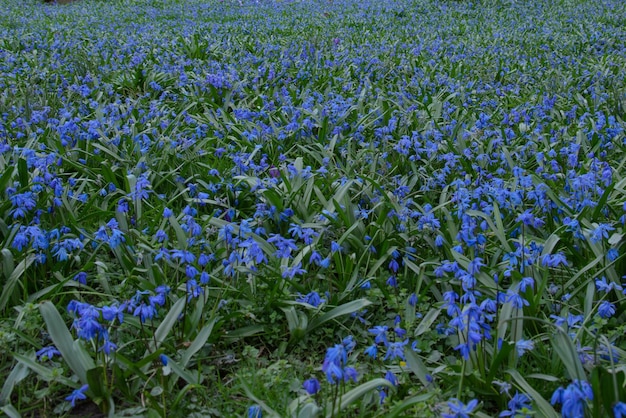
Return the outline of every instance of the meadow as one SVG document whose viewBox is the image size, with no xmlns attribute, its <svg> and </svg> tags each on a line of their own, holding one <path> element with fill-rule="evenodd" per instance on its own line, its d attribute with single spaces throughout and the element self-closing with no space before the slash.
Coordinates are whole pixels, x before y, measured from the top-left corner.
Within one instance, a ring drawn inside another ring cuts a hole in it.
<svg viewBox="0 0 626 418">
<path fill-rule="evenodd" d="M 624 226 L 626 222 L 626 3 L 618 0 L 306 0 L 188 0 L 83 0 L 60 6 L 32 0 L 3 0 L 0 4 L 0 411 L 7 416 L 214 417 L 626 417 L 626 273 Z"/>
</svg>

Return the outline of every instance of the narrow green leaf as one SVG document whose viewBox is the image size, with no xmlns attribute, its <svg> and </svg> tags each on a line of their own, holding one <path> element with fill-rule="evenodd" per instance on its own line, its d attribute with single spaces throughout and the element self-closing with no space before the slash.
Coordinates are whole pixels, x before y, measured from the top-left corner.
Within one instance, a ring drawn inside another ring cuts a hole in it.
<svg viewBox="0 0 626 418">
<path fill-rule="evenodd" d="M 0 311 L 4 310 L 7 306 L 10 298 L 13 296 L 16 286 L 24 273 L 30 266 L 35 260 L 34 256 L 31 254 L 21 261 L 18 264 L 14 269 L 3 286 L 2 294 L 0 296 Z"/>
<path fill-rule="evenodd" d="M 416 376 L 426 388 L 432 387 L 436 387 L 436 385 L 433 381 L 432 384 L 427 377 L 429 373 L 428 369 L 416 353 L 411 349 L 406 349 L 405 351 L 406 363 L 409 368 Z"/>
<path fill-rule="evenodd" d="M 551 339 L 552 346 L 555 352 L 561 359 L 571 379 L 586 380 L 586 375 L 575 346 L 566 332 L 559 328 L 557 328 L 557 332 Z"/>
<path fill-rule="evenodd" d="M 538 412 L 540 413 L 539 415 L 545 418 L 559 418 L 560 416 L 554 409 L 549 402 L 540 395 L 522 376 L 518 371 L 510 368 L 507 372 L 513 379 L 521 390 L 523 392 L 530 396 L 537 406 Z"/>
<path fill-rule="evenodd" d="M 388 418 L 394 418 L 400 416 L 407 416 L 405 415 L 399 415 L 407 409 L 416 404 L 428 401 L 430 399 L 434 396 L 434 393 L 427 393 L 415 396 L 414 396 L 405 400 L 401 403 L 394 407 L 386 416 Z"/>
<path fill-rule="evenodd" d="M 202 380 L 201 375 L 195 376 L 183 367 L 177 363 L 170 359 L 168 363 L 168 367 L 178 376 L 190 384 L 200 384 Z"/>
<path fill-rule="evenodd" d="M 35 356 L 32 351 L 30 355 L 26 355 L 14 353 L 12 355 L 17 361 L 27 367 L 34 372 L 45 381 L 56 381 L 61 383 L 69 387 L 77 387 L 77 384 L 73 381 L 65 377 L 61 376 L 55 375 L 52 370 L 39 363 L 35 360 Z"/>
<path fill-rule="evenodd" d="M 383 386 L 390 387 L 394 387 L 388 380 L 381 378 L 377 378 L 362 384 L 346 393 L 341 397 L 339 403 L 336 407 L 334 411 L 330 411 L 327 415 L 328 418 L 335 416 L 341 411 L 369 392 Z"/>
<path fill-rule="evenodd" d="M 261 407 L 261 409 L 267 413 L 271 418 L 277 418 L 283 415 L 279 414 L 260 399 L 253 394 L 252 391 L 248 385 L 244 380 L 240 379 L 240 383 L 247 397 L 252 401 Z"/>
<path fill-rule="evenodd" d="M 83 384 L 87 384 L 87 371 L 95 367 L 94 361 L 87 353 L 80 341 L 74 341 L 65 323 L 54 305 L 49 301 L 44 301 L 39 307 L 42 316 L 47 326 L 47 329 L 54 344 L 61 353 L 64 359 Z"/>
<path fill-rule="evenodd" d="M 154 340 L 150 339 L 150 351 L 153 352 L 157 350 L 170 333 L 177 321 L 185 306 L 185 298 L 183 297 L 176 301 L 171 307 L 168 313 L 158 327 L 154 334 Z"/>
<path fill-rule="evenodd" d="M 432 329 L 432 325 L 436 320 L 441 312 L 441 309 L 433 309 L 428 312 L 422 319 L 420 323 L 417 327 L 414 334 L 416 337 Z"/>
<path fill-rule="evenodd" d="M 0 251 L 0 255 L 2 256 L 2 270 L 5 277 L 10 277 L 15 267 L 14 260 L 13 256 L 11 252 L 8 248 L 5 248 Z"/>
<path fill-rule="evenodd" d="M 16 408 L 9 404 L 1 407 L 0 406 L 0 411 L 4 412 L 8 418 L 21 418 L 21 414 L 18 412 Z"/>
<path fill-rule="evenodd" d="M 364 299 L 358 299 L 339 306 L 322 315 L 311 320 L 307 329 L 307 333 L 315 329 L 325 323 L 336 318 L 341 316 L 350 314 L 354 312 L 358 311 L 371 304 L 370 300 Z"/>
<path fill-rule="evenodd" d="M 28 188 L 29 184 L 29 177 L 27 163 L 25 159 L 24 158 L 20 158 L 19 157 L 17 166 L 18 170 L 18 174 L 19 178 L 20 186 L 24 189 Z"/>
<path fill-rule="evenodd" d="M 186 367 L 189 361 L 195 353 L 196 353 L 203 347 L 210 336 L 216 322 L 217 322 L 218 318 L 213 318 L 210 322 L 203 327 L 194 340 L 181 356 L 181 360 L 180 362 L 182 367 Z"/>
<path fill-rule="evenodd" d="M 12 392 L 14 387 L 25 378 L 29 375 L 29 369 L 26 365 L 22 363 L 18 363 L 11 371 L 7 377 L 4 383 L 0 392 L 0 405 L 5 405 L 9 403 Z"/>
</svg>

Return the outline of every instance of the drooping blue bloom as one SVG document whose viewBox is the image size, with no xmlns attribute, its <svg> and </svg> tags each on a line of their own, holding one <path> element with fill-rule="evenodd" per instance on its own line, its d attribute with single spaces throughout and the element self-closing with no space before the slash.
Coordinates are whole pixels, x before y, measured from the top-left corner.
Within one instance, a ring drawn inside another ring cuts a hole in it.
<svg viewBox="0 0 626 418">
<path fill-rule="evenodd" d="M 249 407 L 247 412 L 248 414 L 248 418 L 262 418 L 262 416 L 263 416 L 261 407 L 257 405 L 254 405 Z"/>
<path fill-rule="evenodd" d="M 534 348 L 534 342 L 531 340 L 525 340 L 521 339 L 517 341 L 516 341 L 515 345 L 518 356 L 522 357 L 521 356 L 528 351 L 532 351 Z"/>
<path fill-rule="evenodd" d="M 386 326 L 376 326 L 368 330 L 370 333 L 374 334 L 375 338 L 375 340 L 374 340 L 376 344 L 382 344 L 386 345 L 388 344 L 387 339 L 387 335 L 388 327 Z"/>
<path fill-rule="evenodd" d="M 85 393 L 88 389 L 88 385 L 83 385 L 82 387 L 73 391 L 69 396 L 65 398 L 65 400 L 70 402 L 71 403 L 71 407 L 75 407 L 75 404 L 77 400 L 83 400 L 87 399 Z"/>
<path fill-rule="evenodd" d="M 613 407 L 614 418 L 626 418 L 626 403 L 624 402 L 617 402 Z"/>
<path fill-rule="evenodd" d="M 321 298 L 319 294 L 317 292 L 313 291 L 303 296 L 299 296 L 296 300 L 297 302 L 306 303 L 314 307 L 318 307 L 320 304 L 325 303 L 325 299 Z"/>
<path fill-rule="evenodd" d="M 358 373 L 355 368 L 349 366 L 344 368 L 343 372 L 344 376 L 344 381 L 347 382 L 351 380 L 356 383 L 358 378 Z"/>
<path fill-rule="evenodd" d="M 500 417 L 520 417 L 531 418 L 532 406 L 530 398 L 524 394 L 516 393 L 508 403 L 508 409 L 500 413 Z"/>
<path fill-rule="evenodd" d="M 395 375 L 392 371 L 388 370 L 385 375 L 385 379 L 390 382 L 393 386 L 397 386 L 398 385 L 398 381 L 396 376 Z"/>
<path fill-rule="evenodd" d="M 74 276 L 74 280 L 80 283 L 81 284 L 86 285 L 87 283 L 87 273 L 83 272 L 79 272 Z"/>
<path fill-rule="evenodd" d="M 606 319 L 611 317 L 615 314 L 616 310 L 614 303 L 605 300 L 605 301 L 600 302 L 600 303 L 598 307 L 598 312 L 599 316 Z"/>
<path fill-rule="evenodd" d="M 452 398 L 447 403 L 449 410 L 450 408 L 450 413 L 443 413 L 442 416 L 444 418 L 469 418 L 478 405 L 478 400 L 474 399 L 470 401 L 467 405 L 461 401 L 455 398 Z"/>
<path fill-rule="evenodd" d="M 398 358 L 405 361 L 404 347 L 408 344 L 409 339 L 405 339 L 407 340 L 396 342 L 388 343 L 387 347 L 387 351 L 384 357 L 384 360 L 392 359 L 391 360 Z"/>
<path fill-rule="evenodd" d="M 321 386 L 319 380 L 315 378 L 311 378 L 303 382 L 303 387 L 305 390 L 309 395 L 313 395 L 317 394 L 320 390 Z"/>
<path fill-rule="evenodd" d="M 553 393 L 551 400 L 551 404 L 554 405 L 560 404 L 562 416 L 565 418 L 585 417 L 585 411 L 589 406 L 589 401 L 592 401 L 594 397 L 592 387 L 587 381 L 575 380 L 566 388 L 560 387 Z"/>
<path fill-rule="evenodd" d="M 62 354 L 53 346 L 46 346 L 48 347 L 44 347 L 36 352 L 37 359 L 41 361 L 43 359 L 51 359 L 55 356 L 59 356 Z"/>
</svg>

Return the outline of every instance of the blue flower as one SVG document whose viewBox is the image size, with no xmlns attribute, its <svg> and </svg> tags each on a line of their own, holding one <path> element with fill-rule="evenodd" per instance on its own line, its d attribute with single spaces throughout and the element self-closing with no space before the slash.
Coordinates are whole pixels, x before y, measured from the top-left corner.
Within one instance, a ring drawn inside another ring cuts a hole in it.
<svg viewBox="0 0 626 418">
<path fill-rule="evenodd" d="M 598 312 L 599 316 L 606 319 L 611 317 L 615 314 L 616 310 L 615 305 L 612 303 L 607 301 L 603 301 L 599 304 L 598 308 Z"/>
<path fill-rule="evenodd" d="M 500 413 L 499 417 L 519 417 L 521 416 L 530 418 L 531 416 L 532 407 L 530 398 L 524 394 L 516 393 L 513 397 L 508 403 L 509 409 L 504 411 Z"/>
<path fill-rule="evenodd" d="M 408 343 L 408 338 L 405 341 L 389 343 L 387 347 L 387 351 L 385 357 L 384 355 L 384 360 L 392 359 L 391 360 L 398 358 L 405 361 L 404 348 Z"/>
<path fill-rule="evenodd" d="M 345 367 L 343 371 L 344 375 L 344 381 L 349 382 L 347 381 L 351 380 L 356 383 L 358 377 L 358 373 L 355 368 L 351 367 Z"/>
<path fill-rule="evenodd" d="M 87 273 L 83 272 L 80 272 L 74 276 L 74 280 L 80 283 L 81 284 L 86 285 L 87 283 Z"/>
<path fill-rule="evenodd" d="M 65 398 L 65 400 L 70 402 L 72 407 L 75 407 L 75 402 L 78 400 L 82 400 L 87 399 L 85 393 L 88 389 L 88 385 L 85 384 L 80 388 L 73 391 L 69 396 Z"/>
<path fill-rule="evenodd" d="M 470 401 L 467 405 L 455 398 L 448 400 L 447 404 L 450 410 L 450 413 L 443 413 L 442 416 L 444 418 L 469 418 L 478 404 L 478 400 L 474 399 Z"/>
<path fill-rule="evenodd" d="M 530 351 L 534 349 L 534 342 L 531 340 L 527 340 L 519 339 L 515 344 L 516 349 L 518 356 L 522 356 L 526 351 Z"/>
<path fill-rule="evenodd" d="M 375 340 L 374 340 L 376 344 L 382 344 L 386 345 L 388 344 L 387 339 L 387 335 L 388 327 L 386 326 L 376 326 L 368 330 L 371 333 L 375 335 Z"/>
<path fill-rule="evenodd" d="M 385 379 L 390 382 L 393 386 L 397 386 L 398 385 L 398 381 L 396 376 L 395 375 L 392 371 L 388 370 L 385 375 Z"/>
<path fill-rule="evenodd" d="M 588 406 L 588 401 L 593 400 L 593 390 L 588 382 L 579 380 L 574 380 L 567 388 L 559 387 L 553 394 L 551 400 L 551 405 L 561 404 L 562 406 L 561 411 L 563 418 L 570 418 L 581 417 L 585 415 L 585 411 Z"/>
<path fill-rule="evenodd" d="M 300 296 L 295 300 L 298 302 L 302 303 L 306 303 L 314 307 L 318 307 L 321 304 L 325 302 L 325 299 L 321 298 L 319 294 L 317 292 L 313 291 L 304 296 Z"/>
<path fill-rule="evenodd" d="M 248 418 L 262 418 L 263 414 L 262 413 L 262 409 L 257 405 L 253 405 L 248 408 Z"/>
<path fill-rule="evenodd" d="M 41 349 L 36 352 L 37 359 L 41 361 L 43 359 L 52 359 L 55 355 L 59 355 L 60 357 L 61 353 L 53 346 L 49 346 Z"/>
<path fill-rule="evenodd" d="M 317 394 L 320 390 L 320 383 L 318 379 L 314 378 L 310 378 L 303 383 L 303 387 L 309 395 L 313 395 Z"/>
<path fill-rule="evenodd" d="M 378 349 L 376 344 L 374 344 L 372 345 L 367 347 L 363 352 L 371 358 L 372 358 L 376 359 L 377 357 Z"/>
<path fill-rule="evenodd" d="M 625 418 L 626 416 L 626 403 L 622 402 L 617 402 L 613 407 L 613 411 L 615 418 Z"/>
</svg>

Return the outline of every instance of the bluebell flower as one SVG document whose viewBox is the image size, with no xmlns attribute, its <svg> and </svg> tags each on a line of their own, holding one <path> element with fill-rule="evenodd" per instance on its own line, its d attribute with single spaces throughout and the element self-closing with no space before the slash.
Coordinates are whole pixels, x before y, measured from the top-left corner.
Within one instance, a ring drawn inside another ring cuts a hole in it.
<svg viewBox="0 0 626 418">
<path fill-rule="evenodd" d="M 257 405 L 253 405 L 248 408 L 248 418 L 262 418 L 262 416 L 263 416 L 261 407 Z"/>
<path fill-rule="evenodd" d="M 588 402 L 593 400 L 593 390 L 588 382 L 579 380 L 574 380 L 567 388 L 559 387 L 553 394 L 551 400 L 551 404 L 554 405 L 560 404 L 562 416 L 565 418 L 572 418 L 585 416 L 585 410 L 589 407 Z"/>
<path fill-rule="evenodd" d="M 349 382 L 347 381 L 351 380 L 356 383 L 358 378 L 358 373 L 355 368 L 351 367 L 345 367 L 343 371 L 344 377 L 344 381 Z"/>
<path fill-rule="evenodd" d="M 596 279 L 595 282 L 597 290 L 601 292 L 607 293 L 611 291 L 611 290 L 622 291 L 622 286 L 614 282 L 607 283 L 607 281 L 606 277 L 602 276 L 600 279 Z"/>
<path fill-rule="evenodd" d="M 443 413 L 442 416 L 444 418 L 469 418 L 478 405 L 478 400 L 474 399 L 470 401 L 467 405 L 457 399 L 453 398 L 447 402 L 448 408 L 450 409 L 450 413 Z"/>
<path fill-rule="evenodd" d="M 376 344 L 382 344 L 386 345 L 388 344 L 387 339 L 387 335 L 388 327 L 386 326 L 376 326 L 368 330 L 370 333 L 374 334 L 375 338 L 375 340 L 374 340 Z"/>
<path fill-rule="evenodd" d="M 133 316 L 139 317 L 142 323 L 147 319 L 152 319 L 156 314 L 156 308 L 152 305 L 142 302 L 133 310 Z"/>
<path fill-rule="evenodd" d="M 531 340 L 527 340 L 519 339 L 515 344 L 516 349 L 518 356 L 522 356 L 525 352 L 534 350 L 534 342 Z"/>
<path fill-rule="evenodd" d="M 393 386 L 397 386 L 398 385 L 398 381 L 396 376 L 395 375 L 392 371 L 388 370 L 385 375 L 385 379 L 390 382 Z"/>
<path fill-rule="evenodd" d="M 61 353 L 53 346 L 46 346 L 48 347 L 44 347 L 36 352 L 37 359 L 41 361 L 43 359 L 51 359 L 55 356 L 61 356 Z"/>
<path fill-rule="evenodd" d="M 313 291 L 303 296 L 299 296 L 296 300 L 297 302 L 306 303 L 314 307 L 318 307 L 320 304 L 325 303 L 325 299 L 321 298 L 319 294 L 317 292 Z"/>
<path fill-rule="evenodd" d="M 101 351 L 108 355 L 117 350 L 117 345 L 109 340 L 108 338 L 105 338 L 103 345 L 99 348 L 99 351 Z"/>
<path fill-rule="evenodd" d="M 405 340 L 398 342 L 389 343 L 387 346 L 387 351 L 384 357 L 384 360 L 392 359 L 391 360 L 398 358 L 405 361 L 404 348 L 408 343 L 408 339 Z"/>
<path fill-rule="evenodd" d="M 317 394 L 320 390 L 321 386 L 319 380 L 315 378 L 310 378 L 303 383 L 303 387 L 305 390 L 309 395 L 313 395 Z"/>
<path fill-rule="evenodd" d="M 293 279 L 296 275 L 300 275 L 304 274 L 308 271 L 307 270 L 300 268 L 302 267 L 302 263 L 298 263 L 297 265 L 290 267 L 286 267 L 284 268 L 282 273 L 282 277 L 286 279 Z"/>
<path fill-rule="evenodd" d="M 611 317 L 615 314 L 616 310 L 615 306 L 613 303 L 606 301 L 601 301 L 598 307 L 598 312 L 599 316 L 606 319 Z"/>
<path fill-rule="evenodd" d="M 87 399 L 85 393 L 88 389 L 88 385 L 83 385 L 82 387 L 73 391 L 69 396 L 65 398 L 65 400 L 70 402 L 71 403 L 71 407 L 75 407 L 75 402 L 78 400 L 83 400 Z"/>
<path fill-rule="evenodd" d="M 499 417 L 525 417 L 530 418 L 532 414 L 532 406 L 530 398 L 524 394 L 516 393 L 513 397 L 508 403 L 508 409 L 500 413 Z"/>
<path fill-rule="evenodd" d="M 116 305 L 110 306 L 102 306 L 102 316 L 105 321 L 113 321 L 116 317 L 120 323 L 123 323 L 124 315 L 124 311 L 125 305 L 120 306 Z"/>
<path fill-rule="evenodd" d="M 76 281 L 80 283 L 81 284 L 86 285 L 87 283 L 87 273 L 83 272 L 78 272 L 74 277 L 74 281 Z"/>
<path fill-rule="evenodd" d="M 372 358 L 376 359 L 377 357 L 378 349 L 376 344 L 375 344 L 368 346 L 363 352 L 371 358 Z"/>
<path fill-rule="evenodd" d="M 624 402 L 617 402 L 613 407 L 614 418 L 626 418 L 626 403 Z"/>
</svg>

